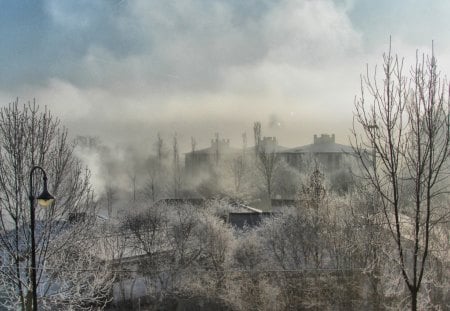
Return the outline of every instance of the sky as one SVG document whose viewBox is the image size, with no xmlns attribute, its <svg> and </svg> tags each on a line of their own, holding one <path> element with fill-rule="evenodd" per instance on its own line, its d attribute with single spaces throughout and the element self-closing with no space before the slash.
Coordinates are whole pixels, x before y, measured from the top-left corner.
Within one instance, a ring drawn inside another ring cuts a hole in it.
<svg viewBox="0 0 450 311">
<path fill-rule="evenodd" d="M 450 64 L 450 1 L 446 0 L 378 0 L 177 0 L 76 0 L 0 0 L 0 107 L 18 98 L 22 103 L 35 98 L 39 105 L 48 107 L 68 127 L 71 134 L 96 136 L 106 143 L 138 146 L 150 152 L 158 132 L 168 139 L 176 132 L 183 150 L 188 152 L 191 135 L 197 139 L 198 148 L 207 147 L 216 132 L 239 148 L 241 135 L 244 131 L 251 138 L 253 121 L 262 121 L 263 136 L 277 136 L 280 144 L 293 147 L 311 143 L 314 134 L 335 133 L 338 142 L 347 144 L 352 124 L 354 100 L 360 89 L 360 74 L 382 62 L 382 53 L 388 49 L 390 35 L 394 52 L 413 62 L 416 50 L 429 54 L 432 40 L 441 71 L 447 75 Z"/>
</svg>

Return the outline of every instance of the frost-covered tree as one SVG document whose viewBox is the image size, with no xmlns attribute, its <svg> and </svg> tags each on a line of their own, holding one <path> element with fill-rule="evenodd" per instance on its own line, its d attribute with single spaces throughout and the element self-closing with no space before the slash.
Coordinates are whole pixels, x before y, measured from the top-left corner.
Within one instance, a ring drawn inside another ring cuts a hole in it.
<svg viewBox="0 0 450 311">
<path fill-rule="evenodd" d="M 173 177 L 172 185 L 174 199 L 180 197 L 181 193 L 182 183 L 182 169 L 180 161 L 179 149 L 178 142 L 177 133 L 175 133 L 173 137 L 172 152 L 172 179 Z"/>
<path fill-rule="evenodd" d="M 280 159 L 279 155 L 277 151 L 276 140 L 274 144 L 272 144 L 262 139 L 261 124 L 260 122 L 255 122 L 254 125 L 255 153 L 255 164 L 256 168 L 260 173 L 263 179 L 264 187 L 268 201 L 272 198 L 273 189 L 274 185 L 274 177 L 279 165 Z"/>
<path fill-rule="evenodd" d="M 122 229 L 130 231 L 132 237 L 128 246 L 133 249 L 135 253 L 141 255 L 139 263 L 141 274 L 145 277 L 148 295 L 154 303 L 154 307 L 161 306 L 169 297 L 180 297 L 187 299 L 194 297 L 203 297 L 208 300 L 215 299 L 222 300 L 226 296 L 228 279 L 229 275 L 225 272 L 230 264 L 231 250 L 234 239 L 230 228 L 220 219 L 215 214 L 215 210 L 208 208 L 200 208 L 185 204 L 177 206 L 156 205 L 136 214 L 128 216 Z"/>
<path fill-rule="evenodd" d="M 47 271 L 62 271 L 69 268 L 64 261 L 58 260 L 63 252 L 70 250 L 72 246 L 78 244 L 78 239 L 92 224 L 95 219 L 95 212 L 91 187 L 89 181 L 89 172 L 74 155 L 74 145 L 68 141 L 68 132 L 46 108 L 41 109 L 34 102 L 21 106 L 17 100 L 7 106 L 0 109 L 0 244 L 2 264 L 0 271 L 4 289 L 8 294 L 3 304 L 12 309 L 27 310 L 31 305 L 31 293 L 30 268 L 31 262 L 30 207 L 28 198 L 30 194 L 28 182 L 32 167 L 38 165 L 47 171 L 49 191 L 57 198 L 56 203 L 47 208 L 35 207 L 36 232 L 36 250 L 37 294 L 39 305 L 48 300 L 48 293 L 58 293 L 60 288 L 49 275 Z M 82 295 L 92 302 L 96 300 L 101 303 L 105 297 L 94 293 L 95 288 Z M 34 189 L 41 189 L 42 177 L 36 172 L 34 178 Z M 71 291 L 76 284 L 75 280 L 68 277 L 67 283 Z M 78 267 L 83 267 L 82 262 L 75 261 Z M 88 256 L 88 253 L 81 253 L 80 257 Z"/>
<path fill-rule="evenodd" d="M 331 307 L 351 308 L 360 305 L 358 278 L 358 270 L 354 270 L 355 264 L 352 259 L 354 246 L 352 242 L 352 217 L 349 212 L 347 200 L 338 197 L 326 190 L 325 177 L 316 166 L 299 190 L 297 207 L 285 208 L 271 218 L 267 219 L 258 230 L 258 234 L 263 245 L 268 267 L 280 271 L 272 274 L 271 281 L 279 291 L 278 300 L 283 309 L 289 310 L 290 307 L 324 309 Z"/>
<path fill-rule="evenodd" d="M 430 258 L 433 254 L 432 238 L 439 223 L 448 218 L 448 210 L 443 203 L 448 189 L 448 183 L 449 121 L 449 84 L 440 74 L 437 68 L 437 61 L 433 51 L 431 56 L 416 56 L 416 61 L 408 73 L 404 73 L 404 60 L 392 54 L 390 48 L 383 58 L 382 75 L 379 79 L 376 71 L 372 74 L 368 69 L 361 82 L 361 95 L 355 102 L 354 148 L 361 160 L 365 175 L 377 193 L 386 225 L 396 246 L 396 254 L 394 262 L 409 294 L 409 308 L 417 311 L 419 298 L 427 272 Z M 367 160 L 367 150 L 373 150 L 373 163 Z"/>
<path fill-rule="evenodd" d="M 238 298 L 240 310 L 272 310 L 274 306 L 269 303 L 269 300 L 273 291 L 269 284 L 268 274 L 264 272 L 269 268 L 266 261 L 266 257 L 264 253 L 264 248 L 262 243 L 256 232 L 251 231 L 243 234 L 237 242 L 233 253 L 234 265 L 236 267 L 235 286 L 238 290 Z"/>
<path fill-rule="evenodd" d="M 43 309 L 54 310 L 58 308 L 62 308 L 68 310 L 92 310 L 103 309 L 112 298 L 111 293 L 116 274 L 112 271 L 112 267 L 104 262 L 104 254 L 99 251 L 99 241 L 105 240 L 101 236 L 98 226 L 92 226 L 91 228 L 78 233 L 77 239 L 70 243 L 69 248 L 66 244 L 68 239 L 65 235 L 74 233 L 69 231 L 57 237 L 52 243 L 50 251 L 55 254 L 46 263 L 45 273 L 43 282 L 45 285 L 45 294 L 42 299 Z"/>
<path fill-rule="evenodd" d="M 146 160 L 145 165 L 145 170 L 147 174 L 144 185 L 142 189 L 144 198 L 149 201 L 154 202 L 168 195 L 169 191 L 172 187 L 170 186 L 169 173 L 170 168 L 168 156 L 169 154 L 164 141 L 160 133 L 158 133 L 156 140 L 153 145 L 154 151 L 154 155 L 150 155 Z"/>
</svg>

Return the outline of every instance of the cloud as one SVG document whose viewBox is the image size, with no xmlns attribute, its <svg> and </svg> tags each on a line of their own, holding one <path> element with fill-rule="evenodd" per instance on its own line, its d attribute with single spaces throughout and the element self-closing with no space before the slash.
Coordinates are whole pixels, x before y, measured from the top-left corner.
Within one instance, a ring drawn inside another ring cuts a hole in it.
<svg viewBox="0 0 450 311">
<path fill-rule="evenodd" d="M 34 66 L 42 73 L 39 80 L 56 79 L 64 80 L 81 87 L 100 87 L 116 89 L 118 84 L 123 85 L 123 89 L 133 89 L 136 84 L 141 87 L 144 83 L 153 91 L 189 90 L 194 91 L 213 90 L 220 88 L 229 67 L 254 65 L 264 61 L 269 57 L 272 61 L 297 65 L 308 64 L 317 65 L 325 59 L 329 60 L 358 46 L 358 39 L 352 31 L 349 21 L 330 1 L 281 1 L 270 5 L 260 1 L 251 1 L 245 6 L 236 1 L 208 1 L 204 0 L 176 1 L 84 1 L 80 2 L 47 0 L 39 11 L 45 25 L 38 25 L 36 31 L 45 47 L 34 51 L 34 58 L 43 60 L 43 64 Z M 26 78 L 27 67 L 19 69 L 25 81 L 36 82 Z M 21 40 L 27 40 L 35 34 L 30 33 Z"/>
<path fill-rule="evenodd" d="M 268 44 L 271 48 L 269 53 L 269 57 L 273 62 L 282 63 L 288 63 L 289 65 L 300 66 L 322 67 L 353 54 L 359 50 L 360 46 L 359 34 L 353 29 L 350 21 L 343 10 L 339 9 L 330 1 L 286 1 L 284 5 L 276 8 L 265 17 L 266 31 L 268 38 Z"/>
<path fill-rule="evenodd" d="M 260 120 L 269 124 L 271 114 L 283 121 L 283 126 L 271 128 L 278 135 L 292 135 L 287 140 L 293 145 L 307 142 L 314 131 L 330 130 L 344 132 L 350 127 L 354 95 L 358 92 L 360 72 L 364 71 L 365 63 L 379 63 L 382 51 L 386 50 L 389 34 L 378 24 L 372 27 L 365 21 L 376 21 L 389 4 L 385 1 L 375 9 L 369 8 L 374 2 L 346 0 L 294 1 L 182 0 L 178 1 L 140 0 L 66 1 L 47 0 L 39 2 L 28 1 L 22 6 L 8 2 L 10 14 L 0 13 L 0 33 L 7 38 L 0 51 L 0 65 L 5 73 L 0 76 L 0 98 L 36 98 L 41 105 L 47 104 L 75 133 L 96 135 L 106 140 L 135 142 L 144 145 L 158 130 L 167 133 L 180 132 L 188 138 L 197 135 L 199 143 L 207 142 L 214 132 L 221 131 L 239 141 L 241 131 L 251 130 L 252 121 Z M 393 43 L 404 53 L 415 51 L 406 26 Z M 395 26 L 394 16 L 386 15 L 386 26 Z M 446 25 L 444 14 L 439 14 L 438 25 Z M 436 4 L 431 12 L 446 8 L 443 4 Z M 412 16 L 417 13 L 415 9 L 408 8 Z"/>
</svg>

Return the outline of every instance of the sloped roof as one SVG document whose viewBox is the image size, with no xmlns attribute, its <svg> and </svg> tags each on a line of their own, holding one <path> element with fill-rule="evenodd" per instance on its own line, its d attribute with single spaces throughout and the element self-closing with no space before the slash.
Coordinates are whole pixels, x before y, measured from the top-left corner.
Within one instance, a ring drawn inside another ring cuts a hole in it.
<svg viewBox="0 0 450 311">
<path fill-rule="evenodd" d="M 317 143 L 315 144 L 311 144 L 303 146 L 293 148 L 283 151 L 283 153 L 354 153 L 354 149 L 350 146 L 334 143 Z"/>
<path fill-rule="evenodd" d="M 289 149 L 290 148 L 279 145 L 269 145 L 265 147 L 267 152 L 284 152 L 284 151 Z M 247 148 L 247 151 L 250 152 L 255 152 L 256 145 L 251 147 Z"/>
<path fill-rule="evenodd" d="M 217 148 L 214 146 L 210 147 L 184 153 L 187 154 L 214 154 L 217 152 Z M 241 150 L 237 148 L 229 147 L 219 147 L 219 153 L 221 154 L 226 153 L 224 154 L 229 154 L 241 152 Z"/>
</svg>

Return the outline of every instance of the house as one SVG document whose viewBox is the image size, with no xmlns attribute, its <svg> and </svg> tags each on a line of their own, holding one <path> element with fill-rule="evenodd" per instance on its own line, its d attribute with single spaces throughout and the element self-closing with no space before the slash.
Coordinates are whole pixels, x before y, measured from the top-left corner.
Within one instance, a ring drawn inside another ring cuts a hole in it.
<svg viewBox="0 0 450 311">
<path fill-rule="evenodd" d="M 211 145 L 210 147 L 198 150 L 194 150 L 190 152 L 185 154 L 185 169 L 187 174 L 193 174 L 204 171 L 208 171 L 217 166 L 232 158 L 241 152 L 239 149 L 234 148 L 230 147 L 230 139 L 220 139 L 217 137 L 211 140 Z"/>
<path fill-rule="evenodd" d="M 325 171 L 332 172 L 351 166 L 356 160 L 354 151 L 351 146 L 336 143 L 336 138 L 334 134 L 321 134 L 321 136 L 314 135 L 313 143 L 303 146 L 292 148 L 285 147 L 278 144 L 276 137 L 263 137 L 257 146 L 251 147 L 246 150 L 246 153 L 250 155 L 256 155 L 258 149 L 267 153 L 276 153 L 282 159 L 291 166 L 301 171 L 309 168 L 312 162 L 320 163 Z M 207 148 L 199 150 L 195 150 L 185 154 L 185 169 L 188 174 L 192 174 L 202 172 L 209 172 L 212 168 L 232 159 L 241 154 L 243 154 L 243 150 L 230 147 L 230 141 L 227 139 L 222 139 L 216 138 L 211 141 L 211 146 Z"/>
<path fill-rule="evenodd" d="M 251 153 L 256 154 L 257 150 L 261 152 L 270 153 L 279 153 L 289 149 L 289 148 L 279 145 L 277 140 L 276 137 L 263 137 L 256 146 L 249 148 Z"/>
<path fill-rule="evenodd" d="M 328 172 L 333 172 L 343 168 L 346 168 L 352 165 L 356 160 L 353 148 L 350 146 L 335 143 L 335 135 L 322 134 L 320 137 L 314 134 L 314 140 L 312 144 L 289 149 L 279 152 L 280 157 L 291 166 L 301 171 L 306 169 L 311 166 L 311 162 L 316 162 L 323 166 L 323 169 Z"/>
</svg>

